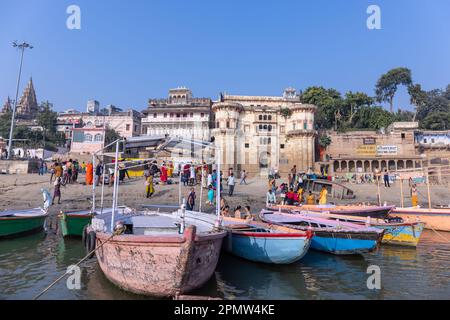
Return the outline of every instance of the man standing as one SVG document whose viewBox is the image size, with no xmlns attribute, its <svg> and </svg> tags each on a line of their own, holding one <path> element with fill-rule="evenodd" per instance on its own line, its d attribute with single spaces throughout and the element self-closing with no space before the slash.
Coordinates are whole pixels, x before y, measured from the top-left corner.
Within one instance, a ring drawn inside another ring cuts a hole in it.
<svg viewBox="0 0 450 320">
<path fill-rule="evenodd" d="M 230 197 L 233 196 L 234 189 L 235 185 L 235 178 L 233 173 L 231 173 L 231 174 L 228 178 L 228 183 L 227 183 L 229 188 L 228 193 L 228 194 Z"/>
<path fill-rule="evenodd" d="M 193 211 L 194 209 L 196 196 L 195 193 L 195 189 L 193 188 L 191 188 L 191 191 L 188 196 L 186 205 L 186 209 L 190 211 Z"/>
<path fill-rule="evenodd" d="M 246 170 L 243 170 L 241 173 L 241 178 L 240 185 L 244 184 L 247 185 L 248 183 L 246 181 L 247 175 Z"/>
<path fill-rule="evenodd" d="M 98 186 L 100 181 L 100 177 L 102 176 L 103 172 L 103 165 L 101 160 L 97 165 L 95 171 L 95 182 L 96 186 Z"/>
<path fill-rule="evenodd" d="M 385 169 L 383 179 L 384 177 L 384 182 L 385 188 L 388 187 L 390 188 L 389 175 L 389 173 L 387 169 Z"/>
</svg>

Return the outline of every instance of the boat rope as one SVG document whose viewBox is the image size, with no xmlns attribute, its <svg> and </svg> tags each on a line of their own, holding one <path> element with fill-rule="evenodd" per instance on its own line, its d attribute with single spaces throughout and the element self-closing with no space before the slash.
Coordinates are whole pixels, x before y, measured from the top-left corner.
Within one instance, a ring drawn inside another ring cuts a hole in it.
<svg viewBox="0 0 450 320">
<path fill-rule="evenodd" d="M 434 232 L 448 243 L 450 243 L 450 240 L 442 235 L 436 230 L 432 227 L 431 226 L 427 226 L 433 231 L 434 231 Z"/>
<path fill-rule="evenodd" d="M 108 242 L 113 239 L 114 236 L 119 235 L 125 230 L 121 229 L 120 230 L 116 230 L 111 236 L 100 245 L 90 252 L 73 266 L 77 266 L 91 257 L 92 254 L 96 251 L 101 248 Z M 68 271 L 67 271 L 59 277 L 40 293 L 33 298 L 33 300 L 37 300 L 38 299 L 50 289 L 60 281 L 66 277 L 68 275 L 69 275 Z"/>
</svg>

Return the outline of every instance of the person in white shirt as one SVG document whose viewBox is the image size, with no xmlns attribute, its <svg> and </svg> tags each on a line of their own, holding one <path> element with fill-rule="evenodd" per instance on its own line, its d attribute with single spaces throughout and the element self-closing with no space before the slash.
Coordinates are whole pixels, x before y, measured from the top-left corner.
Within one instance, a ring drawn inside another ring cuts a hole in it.
<svg viewBox="0 0 450 320">
<path fill-rule="evenodd" d="M 276 196 L 274 192 L 273 193 L 272 189 L 269 189 L 266 196 L 266 205 L 268 206 L 272 204 L 276 204 Z"/>
<path fill-rule="evenodd" d="M 228 193 L 228 194 L 230 197 L 233 196 L 234 189 L 235 185 L 235 178 L 233 173 L 231 173 L 231 174 L 228 178 L 228 183 L 227 183 L 229 188 Z"/>
</svg>

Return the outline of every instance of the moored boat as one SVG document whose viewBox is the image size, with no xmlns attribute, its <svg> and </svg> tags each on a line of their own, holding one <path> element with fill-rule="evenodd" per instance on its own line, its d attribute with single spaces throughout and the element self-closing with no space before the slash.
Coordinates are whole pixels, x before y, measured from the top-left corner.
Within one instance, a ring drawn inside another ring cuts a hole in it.
<svg viewBox="0 0 450 320">
<path fill-rule="evenodd" d="M 111 214 L 112 210 L 111 208 L 105 208 L 102 210 L 93 212 L 92 210 L 72 211 L 67 211 L 69 212 L 62 211 L 59 216 L 59 220 L 61 231 L 63 237 L 81 237 L 86 226 L 89 225 L 93 217 L 97 215 L 106 214 Z M 119 206 L 117 210 L 122 211 L 128 209 L 127 207 L 123 206 Z"/>
<path fill-rule="evenodd" d="M 88 233 L 95 232 L 96 246 L 103 246 L 96 251 L 97 260 L 105 276 L 113 283 L 123 289 L 134 293 L 159 297 L 169 297 L 187 293 L 201 286 L 212 276 L 217 264 L 222 245 L 222 240 L 227 235 L 225 231 L 218 230 L 210 223 L 200 221 L 188 213 L 184 217 L 157 213 L 146 212 L 141 214 L 120 215 L 115 219 L 127 227 L 125 234 L 112 236 L 111 232 L 105 225 L 108 220 L 92 219 L 92 226 L 88 228 Z"/>
<path fill-rule="evenodd" d="M 280 208 L 282 212 L 288 212 L 294 210 L 301 210 L 317 212 L 328 212 L 332 214 L 355 216 L 378 218 L 383 218 L 387 217 L 390 212 L 396 207 L 394 206 L 386 206 L 364 205 L 334 205 L 330 204 L 324 205 L 310 205 L 304 204 L 299 206 L 277 205 L 271 206 L 268 210 L 280 211 Z"/>
<path fill-rule="evenodd" d="M 260 213 L 260 217 L 263 221 L 274 224 L 305 231 L 311 229 L 314 233 L 311 244 L 311 248 L 317 250 L 339 255 L 361 254 L 375 250 L 381 241 L 384 231 L 379 229 L 359 225 L 351 223 L 330 220 L 322 218 L 309 217 L 301 214 L 276 212 L 263 209 Z"/>
<path fill-rule="evenodd" d="M 38 232 L 44 229 L 46 219 L 48 215 L 48 209 L 50 202 L 50 196 L 47 190 L 40 190 L 43 192 L 44 200 L 44 208 L 40 208 L 17 210 L 9 210 L 0 212 L 0 238 L 8 238 L 17 237 Z"/>
<path fill-rule="evenodd" d="M 418 221 L 405 222 L 403 219 L 393 219 L 389 218 L 385 219 L 376 219 L 368 217 L 367 218 L 354 216 L 347 216 L 313 212 L 302 212 L 302 214 L 309 216 L 342 221 L 384 229 L 384 234 L 382 240 L 383 244 L 407 246 L 416 247 L 418 244 L 424 228 L 425 223 Z"/>
<path fill-rule="evenodd" d="M 252 261 L 273 264 L 289 264 L 297 261 L 304 257 L 310 247 L 312 236 L 312 232 L 308 230 L 305 232 L 281 226 L 271 226 L 266 223 L 223 217 L 223 227 L 229 233 L 223 245 L 227 251 L 242 258 Z"/>
<path fill-rule="evenodd" d="M 439 231 L 443 231 L 450 232 L 450 209 L 443 208 L 441 209 L 433 209 L 426 208 L 413 207 L 409 208 L 395 208 L 391 214 L 400 217 L 406 221 L 415 221 L 419 220 L 425 223 L 425 229 L 429 229 Z"/>
</svg>

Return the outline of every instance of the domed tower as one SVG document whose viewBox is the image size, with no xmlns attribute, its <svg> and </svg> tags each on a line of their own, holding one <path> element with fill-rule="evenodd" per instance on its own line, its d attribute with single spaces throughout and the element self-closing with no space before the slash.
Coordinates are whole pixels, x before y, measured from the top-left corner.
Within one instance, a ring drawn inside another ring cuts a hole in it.
<svg viewBox="0 0 450 320">
<path fill-rule="evenodd" d="M 235 170 L 240 170 L 239 164 L 240 164 L 241 151 L 239 147 L 239 138 L 242 137 L 242 128 L 239 120 L 241 112 L 243 111 L 243 107 L 241 104 L 232 102 L 220 102 L 213 104 L 212 111 L 215 116 L 215 125 L 211 135 L 214 137 L 215 145 L 221 149 L 221 162 L 224 173 L 228 168 L 232 168 Z"/>
<path fill-rule="evenodd" d="M 316 131 L 314 128 L 314 115 L 318 107 L 309 104 L 295 103 L 291 108 L 290 106 L 291 114 L 287 122 L 287 130 L 286 135 L 288 150 L 293 163 L 297 165 L 297 170 L 307 172 L 309 169 L 314 167 L 315 141 Z"/>
</svg>

